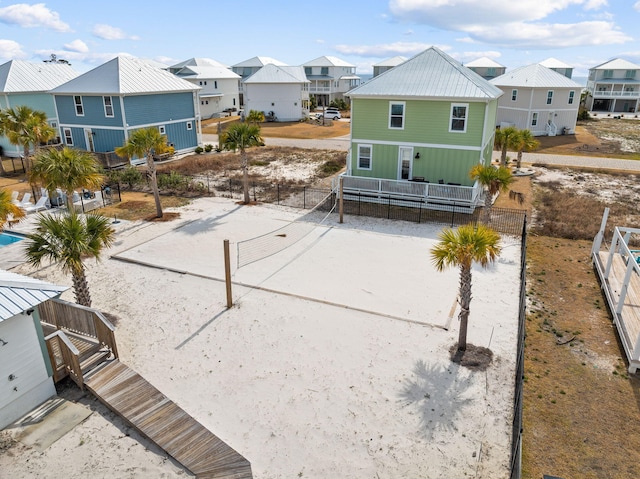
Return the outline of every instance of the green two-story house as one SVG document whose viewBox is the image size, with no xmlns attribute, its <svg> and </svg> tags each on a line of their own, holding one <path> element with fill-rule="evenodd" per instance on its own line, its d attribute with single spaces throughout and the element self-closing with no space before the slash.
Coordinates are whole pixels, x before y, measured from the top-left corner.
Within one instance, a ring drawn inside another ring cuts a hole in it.
<svg viewBox="0 0 640 479">
<path fill-rule="evenodd" d="M 358 188 L 378 192 L 467 202 L 471 206 L 479 201 L 482 189 L 469 178 L 469 170 L 478 163 L 490 164 L 493 146 L 498 98 L 503 94 L 501 90 L 435 47 L 432 47 L 347 93 L 351 100 L 351 145 L 345 181 L 352 177 L 361 186 L 368 183 L 363 179 L 371 179 L 371 188 Z"/>
</svg>

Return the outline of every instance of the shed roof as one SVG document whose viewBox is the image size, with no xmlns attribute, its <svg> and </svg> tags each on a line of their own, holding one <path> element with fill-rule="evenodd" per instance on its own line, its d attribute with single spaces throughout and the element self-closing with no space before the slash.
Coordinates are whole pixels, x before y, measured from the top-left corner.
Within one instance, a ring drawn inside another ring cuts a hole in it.
<svg viewBox="0 0 640 479">
<path fill-rule="evenodd" d="M 504 94 L 501 90 L 435 47 L 432 47 L 401 64 L 375 77 L 369 81 L 351 90 L 348 95 L 354 98 L 363 97 L 408 98 L 444 98 L 467 99 L 494 99 Z"/>
<path fill-rule="evenodd" d="M 54 285 L 40 280 L 10 272 L 4 270 L 0 270 L 0 322 L 9 319 L 30 309 L 50 299 L 57 297 L 69 288 L 65 286 Z"/>
<path fill-rule="evenodd" d="M 636 70 L 640 69 L 640 66 L 620 58 L 616 58 L 601 64 L 597 66 L 592 68 L 592 70 Z"/>
<path fill-rule="evenodd" d="M 55 94 L 62 94 L 66 93 L 130 95 L 169 92 L 198 91 L 199 87 L 170 73 L 165 70 L 154 67 L 145 61 L 136 58 L 125 56 L 119 56 L 51 90 Z"/>
<path fill-rule="evenodd" d="M 472 68 L 505 68 L 505 66 L 499 63 L 494 60 L 487 57 L 481 57 L 465 64 L 466 67 Z"/>
<path fill-rule="evenodd" d="M 304 72 L 304 67 L 300 66 L 279 66 L 272 64 L 267 64 L 255 73 L 244 80 L 244 84 L 259 83 L 310 83 Z"/>
<path fill-rule="evenodd" d="M 539 64 L 526 65 L 515 69 L 489 81 L 496 86 L 521 87 L 542 88 L 570 88 L 583 89 L 582 85 L 546 67 Z"/>
<path fill-rule="evenodd" d="M 235 67 L 260 67 L 264 66 L 268 64 L 272 64 L 280 66 L 287 66 L 286 64 L 278 60 L 274 59 L 270 57 L 260 56 L 256 56 L 249 59 L 239 63 L 232 66 Z"/>
<path fill-rule="evenodd" d="M 322 56 L 307 62 L 302 65 L 305 66 L 336 66 L 351 67 L 355 67 L 355 66 L 341 59 L 334 56 Z"/>
<path fill-rule="evenodd" d="M 9 93 L 47 92 L 52 89 L 80 75 L 70 65 L 61 63 L 35 63 L 18 60 L 12 60 L 0 65 L 0 92 Z"/>
</svg>

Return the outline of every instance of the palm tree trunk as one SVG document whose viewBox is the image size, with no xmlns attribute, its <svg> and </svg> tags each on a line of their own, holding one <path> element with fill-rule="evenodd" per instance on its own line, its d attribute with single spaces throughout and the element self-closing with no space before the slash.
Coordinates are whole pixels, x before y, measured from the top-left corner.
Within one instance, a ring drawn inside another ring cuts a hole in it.
<svg viewBox="0 0 640 479">
<path fill-rule="evenodd" d="M 241 150 L 242 165 L 243 175 L 243 186 L 244 204 L 249 204 L 250 202 L 249 186 L 248 167 L 248 158 L 245 151 Z"/>
<path fill-rule="evenodd" d="M 491 220 L 491 213 L 493 196 L 490 190 L 486 188 L 485 194 L 485 198 L 483 214 L 483 221 L 485 224 L 489 224 Z"/>
<path fill-rule="evenodd" d="M 518 171 L 521 167 L 521 163 L 523 154 L 523 150 L 519 150 L 517 156 L 517 161 L 516 168 Z"/>
<path fill-rule="evenodd" d="M 460 327 L 458 343 L 458 351 L 465 351 L 467 346 L 467 332 L 468 326 L 469 310 L 471 299 L 471 278 L 472 280 L 471 266 L 461 265 L 460 268 L 460 282 L 459 286 L 460 290 L 460 314 L 459 312 Z"/>
<path fill-rule="evenodd" d="M 91 300 L 88 283 L 85 270 L 84 265 L 81 265 L 79 269 L 72 272 L 72 278 L 74 293 L 75 298 L 77 303 L 83 306 L 90 307 L 91 305 Z"/>
<path fill-rule="evenodd" d="M 163 218 L 163 213 L 159 193 L 155 163 L 154 162 L 153 157 L 150 152 L 147 156 L 147 165 L 149 173 L 152 191 L 153 192 L 156 209 L 156 218 Z"/>
<path fill-rule="evenodd" d="M 3 164 L 2 157 L 0 154 L 0 176 L 6 176 L 6 171 Z"/>
<path fill-rule="evenodd" d="M 501 160 L 500 165 L 504 167 L 506 166 L 507 146 L 507 140 L 505 139 L 502 147 L 501 156 Z"/>
</svg>

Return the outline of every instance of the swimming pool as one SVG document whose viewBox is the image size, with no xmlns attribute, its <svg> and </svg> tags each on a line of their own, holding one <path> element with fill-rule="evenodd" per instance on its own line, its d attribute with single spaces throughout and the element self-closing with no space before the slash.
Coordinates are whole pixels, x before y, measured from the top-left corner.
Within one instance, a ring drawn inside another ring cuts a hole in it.
<svg viewBox="0 0 640 479">
<path fill-rule="evenodd" d="M 20 241 L 24 239 L 24 237 L 19 235 L 9 233 L 5 232 L 1 232 L 3 233 L 0 233 L 0 247 L 9 245 Z"/>
</svg>

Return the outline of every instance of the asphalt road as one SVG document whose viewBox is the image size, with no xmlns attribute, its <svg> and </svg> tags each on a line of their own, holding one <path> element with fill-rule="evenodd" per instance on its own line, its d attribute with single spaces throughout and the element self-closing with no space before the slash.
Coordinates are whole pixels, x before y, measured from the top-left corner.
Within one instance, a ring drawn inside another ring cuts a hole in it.
<svg viewBox="0 0 640 479">
<path fill-rule="evenodd" d="M 587 156 L 559 155 L 555 154 L 532 153 L 523 153 L 523 163 L 534 164 L 542 164 L 558 166 L 569 166 L 621 170 L 636 171 L 640 172 L 640 161 L 611 158 L 606 158 Z M 299 139 L 277 138 L 264 138 L 265 144 L 269 146 L 285 146 L 312 149 L 321 149 L 348 150 L 350 145 L 350 137 L 347 135 L 341 137 L 325 139 Z M 218 139 L 217 135 L 203 134 L 204 143 L 218 144 Z"/>
</svg>

